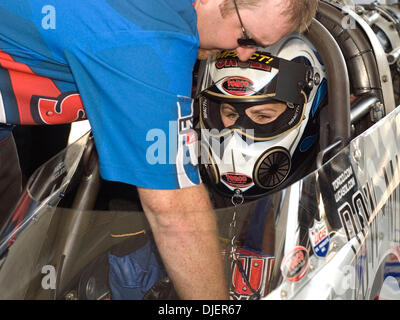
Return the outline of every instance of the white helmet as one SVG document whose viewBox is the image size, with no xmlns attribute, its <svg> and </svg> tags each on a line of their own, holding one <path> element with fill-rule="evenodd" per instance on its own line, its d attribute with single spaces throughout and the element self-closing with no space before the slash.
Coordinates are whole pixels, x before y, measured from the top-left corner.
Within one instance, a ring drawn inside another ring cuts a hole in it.
<svg viewBox="0 0 400 320">
<path fill-rule="evenodd" d="M 238 188 L 247 197 L 259 196 L 281 185 L 296 169 L 317 140 L 319 129 L 318 112 L 327 93 L 327 86 L 324 68 L 311 43 L 302 35 L 295 33 L 288 36 L 275 45 L 264 49 L 260 49 L 246 62 L 240 62 L 235 51 L 223 51 L 208 59 L 202 78 L 198 80 L 200 84 L 199 106 L 200 110 L 201 143 L 201 162 L 204 166 L 213 185 L 225 195 L 232 195 Z M 250 116 L 251 107 L 278 103 L 284 111 L 272 121 L 268 123 L 259 122 Z M 222 105 L 227 105 L 235 114 L 235 121 L 227 124 L 221 111 Z"/>
</svg>

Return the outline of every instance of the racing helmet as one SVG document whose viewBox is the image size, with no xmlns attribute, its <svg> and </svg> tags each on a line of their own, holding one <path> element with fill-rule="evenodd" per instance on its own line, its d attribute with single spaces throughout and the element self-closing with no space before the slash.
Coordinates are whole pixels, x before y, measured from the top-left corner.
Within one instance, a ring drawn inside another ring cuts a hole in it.
<svg viewBox="0 0 400 320">
<path fill-rule="evenodd" d="M 280 186 L 300 167 L 306 165 L 305 160 L 318 139 L 319 127 L 318 115 L 327 94 L 327 82 L 323 64 L 311 43 L 301 34 L 293 33 L 275 45 L 257 50 L 247 62 L 241 62 L 235 51 L 222 51 L 207 60 L 199 82 L 199 103 L 201 138 L 201 164 L 211 185 L 224 195 L 231 196 L 239 190 L 247 198 L 257 197 L 263 195 Z M 264 108 L 271 113 L 261 111 L 261 117 L 251 113 Z"/>
</svg>

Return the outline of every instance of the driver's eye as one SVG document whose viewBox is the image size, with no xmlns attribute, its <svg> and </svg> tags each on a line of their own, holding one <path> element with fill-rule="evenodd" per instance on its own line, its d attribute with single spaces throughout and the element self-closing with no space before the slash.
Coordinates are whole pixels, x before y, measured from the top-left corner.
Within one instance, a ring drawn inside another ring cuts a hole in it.
<svg viewBox="0 0 400 320">
<path fill-rule="evenodd" d="M 238 114 L 236 113 L 230 113 L 226 114 L 226 116 L 227 117 L 233 120 L 234 118 L 235 120 L 238 116 Z"/>
<path fill-rule="evenodd" d="M 250 118 L 255 122 L 259 124 L 266 124 L 273 121 L 274 119 L 275 118 L 269 115 L 259 114 L 257 115 L 251 115 Z"/>
<path fill-rule="evenodd" d="M 272 119 L 272 117 L 267 115 L 258 115 L 257 118 L 261 120 L 267 120 Z"/>
</svg>

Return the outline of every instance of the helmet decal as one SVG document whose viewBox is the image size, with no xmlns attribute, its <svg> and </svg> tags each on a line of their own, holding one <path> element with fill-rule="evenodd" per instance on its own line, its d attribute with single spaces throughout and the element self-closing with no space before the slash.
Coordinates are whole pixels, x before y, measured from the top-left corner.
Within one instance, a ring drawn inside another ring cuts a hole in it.
<svg viewBox="0 0 400 320">
<path fill-rule="evenodd" d="M 243 77 L 240 76 L 236 77 L 229 77 L 224 80 L 222 84 L 222 88 L 226 93 L 239 96 L 248 95 L 255 92 L 254 91 L 253 87 L 253 83 L 250 79 Z"/>
<path fill-rule="evenodd" d="M 319 86 L 313 102 L 312 109 L 311 107 L 312 113 L 312 117 L 313 117 L 320 106 L 322 102 L 322 101 L 327 95 L 328 88 L 326 79 L 323 79 Z"/>
<path fill-rule="evenodd" d="M 255 52 L 246 62 L 240 61 L 236 52 L 237 51 L 223 51 L 216 54 L 215 65 L 216 69 L 231 68 L 249 68 L 261 70 L 268 72 L 270 72 L 272 67 L 271 66 L 274 60 L 274 58 L 266 54 L 262 54 Z"/>
<path fill-rule="evenodd" d="M 299 148 L 300 152 L 305 152 L 309 150 L 315 142 L 317 139 L 317 135 L 311 135 L 313 136 L 308 136 L 301 141 L 300 146 Z"/>
</svg>

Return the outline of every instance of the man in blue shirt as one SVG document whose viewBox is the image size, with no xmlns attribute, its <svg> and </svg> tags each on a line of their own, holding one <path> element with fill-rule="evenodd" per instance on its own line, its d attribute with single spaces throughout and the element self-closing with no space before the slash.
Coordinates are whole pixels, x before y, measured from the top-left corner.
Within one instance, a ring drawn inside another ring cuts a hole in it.
<svg viewBox="0 0 400 320">
<path fill-rule="evenodd" d="M 54 0 L 50 6 L 46 0 L 2 0 L 0 6 L 0 123 L 17 124 L 54 124 L 70 122 L 85 118 L 89 119 L 99 157 L 100 171 L 103 179 L 122 182 L 137 186 L 142 205 L 150 224 L 163 261 L 179 295 L 184 299 L 224 299 L 228 297 L 219 250 L 216 222 L 206 191 L 201 183 L 193 149 L 191 87 L 192 70 L 197 57 L 205 58 L 215 49 L 236 49 L 240 60 L 245 61 L 254 53 L 256 45 L 269 46 L 296 29 L 302 29 L 309 24 L 316 9 L 317 0 L 236 0 L 197 0 L 193 3 L 189 0 L 106 0 L 86 1 Z M 153 151 L 154 141 L 163 143 L 167 152 L 163 158 L 160 149 Z"/>
</svg>

